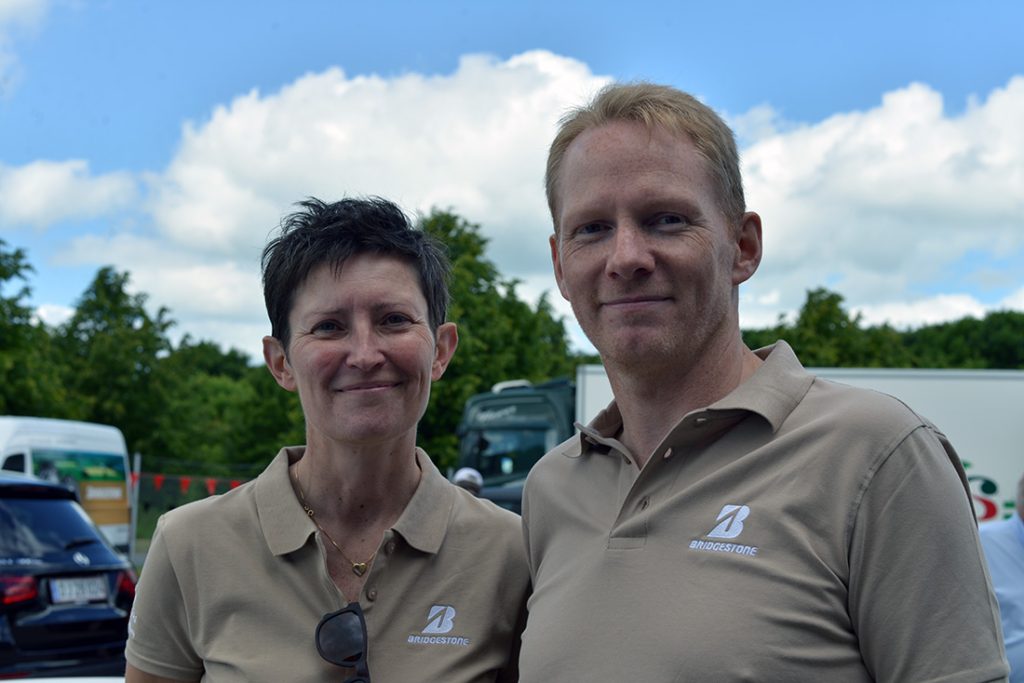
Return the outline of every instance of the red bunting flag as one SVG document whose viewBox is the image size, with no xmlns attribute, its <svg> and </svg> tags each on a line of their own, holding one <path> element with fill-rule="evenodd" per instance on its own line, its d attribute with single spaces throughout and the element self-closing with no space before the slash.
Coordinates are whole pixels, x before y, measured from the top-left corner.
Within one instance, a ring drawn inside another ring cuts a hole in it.
<svg viewBox="0 0 1024 683">
<path fill-rule="evenodd" d="M 130 483 L 132 488 L 137 487 L 139 480 L 139 473 L 135 472 L 130 472 Z"/>
<path fill-rule="evenodd" d="M 232 479 L 229 483 L 230 484 L 230 488 L 233 489 L 237 487 L 242 483 L 241 481 L 236 479 Z"/>
<path fill-rule="evenodd" d="M 164 483 L 165 479 L 165 474 L 154 474 L 153 477 L 153 482 L 155 490 L 160 491 Z"/>
<path fill-rule="evenodd" d="M 216 488 L 217 484 L 217 480 L 214 478 L 205 478 L 205 485 L 209 495 L 214 495 Z"/>
<path fill-rule="evenodd" d="M 185 476 L 181 476 L 179 479 L 180 491 L 183 495 L 187 493 L 190 487 L 191 483 L 191 477 Z"/>
</svg>

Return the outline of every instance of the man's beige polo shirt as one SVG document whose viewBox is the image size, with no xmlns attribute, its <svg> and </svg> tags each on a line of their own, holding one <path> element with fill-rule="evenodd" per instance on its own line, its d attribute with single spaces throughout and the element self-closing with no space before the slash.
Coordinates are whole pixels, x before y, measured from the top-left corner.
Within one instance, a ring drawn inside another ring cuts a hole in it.
<svg viewBox="0 0 1024 683">
<path fill-rule="evenodd" d="M 965 475 L 954 451 L 936 429 L 894 398 L 813 378 L 803 370 L 789 346 L 782 342 L 757 352 L 766 361 L 747 382 L 709 408 L 689 413 L 676 425 L 640 471 L 617 437 L 622 423 L 614 404 L 579 435 L 545 456 L 529 475 L 524 496 L 524 526 L 534 586 L 520 660 L 523 683 L 558 681 L 686 681 L 971 682 L 1001 680 L 1006 675 L 995 603 L 981 555 Z"/>
<path fill-rule="evenodd" d="M 337 681 L 345 671 L 322 660 L 315 647 L 314 630 L 323 615 L 341 608 L 349 601 L 333 584 L 325 568 L 323 543 L 299 504 L 288 479 L 287 464 L 303 455 L 302 447 L 283 449 L 259 478 L 228 493 L 180 507 L 162 516 L 142 572 L 132 618 L 126 657 L 139 670 L 170 678 L 224 682 L 269 682 Z M 449 484 L 422 451 L 416 453 L 424 475 L 399 522 L 386 535 L 359 597 L 368 624 L 370 673 L 375 683 L 418 681 L 476 681 L 515 680 L 514 663 L 529 583 L 518 517 Z M 512 657 L 513 670 L 499 676 Z"/>
</svg>

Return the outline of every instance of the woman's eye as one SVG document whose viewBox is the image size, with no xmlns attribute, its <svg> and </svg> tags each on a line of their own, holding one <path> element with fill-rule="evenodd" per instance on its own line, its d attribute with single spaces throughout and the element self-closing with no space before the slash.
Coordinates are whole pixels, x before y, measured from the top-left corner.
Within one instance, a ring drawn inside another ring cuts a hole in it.
<svg viewBox="0 0 1024 683">
<path fill-rule="evenodd" d="M 384 317 L 384 324 L 390 326 L 394 326 L 407 324 L 410 322 L 410 318 L 403 314 L 394 313 Z"/>
<path fill-rule="evenodd" d="M 324 321 L 315 325 L 312 329 L 313 333 L 326 334 L 335 333 L 341 329 L 340 325 L 332 321 Z"/>
</svg>

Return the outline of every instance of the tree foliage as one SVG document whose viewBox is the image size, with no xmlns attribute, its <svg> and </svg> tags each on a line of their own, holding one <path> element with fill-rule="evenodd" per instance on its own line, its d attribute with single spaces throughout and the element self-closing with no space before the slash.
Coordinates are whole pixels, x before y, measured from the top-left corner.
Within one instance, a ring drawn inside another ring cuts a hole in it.
<svg viewBox="0 0 1024 683">
<path fill-rule="evenodd" d="M 434 384 L 428 410 L 420 424 L 419 442 L 441 466 L 453 466 L 457 455 L 457 427 L 462 407 L 470 396 L 487 390 L 496 382 L 515 377 L 537 381 L 574 373 L 575 359 L 571 356 L 564 326 L 544 297 L 533 308 L 517 296 L 515 280 L 503 278 L 493 263 L 484 257 L 487 241 L 481 234 L 479 226 L 468 222 L 451 212 L 435 210 L 421 220 L 421 228 L 447 245 L 452 265 L 450 320 L 457 324 L 460 338 L 458 349 L 442 380 Z"/>
<path fill-rule="evenodd" d="M 744 341 L 752 348 L 768 345 L 781 338 L 788 341 L 806 367 L 894 367 L 1024 369 L 1024 313 L 1009 311 L 992 312 L 982 319 L 968 317 L 954 322 L 925 326 L 914 330 L 900 331 L 888 325 L 863 327 L 860 315 L 852 315 L 844 308 L 842 295 L 822 288 L 808 290 L 805 302 L 795 320 L 789 323 L 782 317 L 774 327 L 744 331 Z"/>
<path fill-rule="evenodd" d="M 56 365 L 52 361 L 51 337 L 43 325 L 33 320 L 32 311 L 25 301 L 32 292 L 26 281 L 33 269 L 27 261 L 25 252 L 20 249 L 9 250 L 6 242 L 0 239 L 0 414 L 23 415 L 39 414 L 67 400 Z M 13 292 L 6 291 L 13 286 Z"/>
<path fill-rule="evenodd" d="M 157 367 L 172 349 L 166 333 L 173 324 L 166 308 L 159 308 L 153 317 L 145 309 L 147 295 L 128 293 L 129 273 L 117 273 L 113 268 L 105 267 L 100 269 L 77 303 L 75 312 L 69 320 L 55 331 L 54 348 L 59 358 L 63 385 L 74 399 L 65 406 L 67 417 L 120 426 L 131 449 L 138 449 L 154 431 L 158 414 L 163 407 L 164 391 L 158 380 Z"/>
<path fill-rule="evenodd" d="M 174 322 L 165 308 L 150 309 L 146 294 L 130 292 L 130 274 L 102 267 L 83 293 L 70 320 L 53 328 L 35 320 L 29 303 L 31 267 L 24 252 L 0 241 L 0 413 L 79 419 L 116 425 L 124 432 L 131 450 L 143 453 L 146 471 L 243 478 L 257 474 L 281 446 L 304 443 L 304 423 L 297 395 L 282 390 L 262 365 L 253 365 L 245 354 L 186 336 L 174 345 L 168 336 Z M 505 278 L 485 255 L 487 243 L 477 226 L 448 211 L 435 210 L 421 220 L 421 227 L 447 244 L 453 264 L 449 318 L 459 326 L 460 345 L 445 376 L 434 385 L 427 412 L 420 424 L 419 442 L 442 468 L 453 465 L 457 454 L 457 426 L 465 400 L 500 381 L 522 377 L 535 382 L 574 374 L 575 365 L 599 359 L 571 354 L 565 327 L 545 297 L 534 306 L 519 298 L 516 280 Z M 844 307 L 842 295 L 825 289 L 810 290 L 798 315 L 768 328 L 744 331 L 745 341 L 754 348 L 786 338 L 807 366 L 846 366 L 1024 368 L 1024 313 L 1007 311 L 904 331 L 887 326 L 868 326 Z"/>
</svg>

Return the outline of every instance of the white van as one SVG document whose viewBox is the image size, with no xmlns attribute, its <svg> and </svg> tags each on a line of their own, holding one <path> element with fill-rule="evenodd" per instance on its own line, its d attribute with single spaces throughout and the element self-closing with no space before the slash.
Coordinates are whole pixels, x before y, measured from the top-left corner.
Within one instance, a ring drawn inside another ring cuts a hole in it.
<svg viewBox="0 0 1024 683">
<path fill-rule="evenodd" d="M 129 549 L 131 511 L 128 455 L 123 434 L 116 427 L 76 421 L 29 417 L 0 416 L 0 469 L 23 473 L 63 484 L 77 491 L 81 504 L 109 541 L 119 552 L 127 553 Z"/>
</svg>

